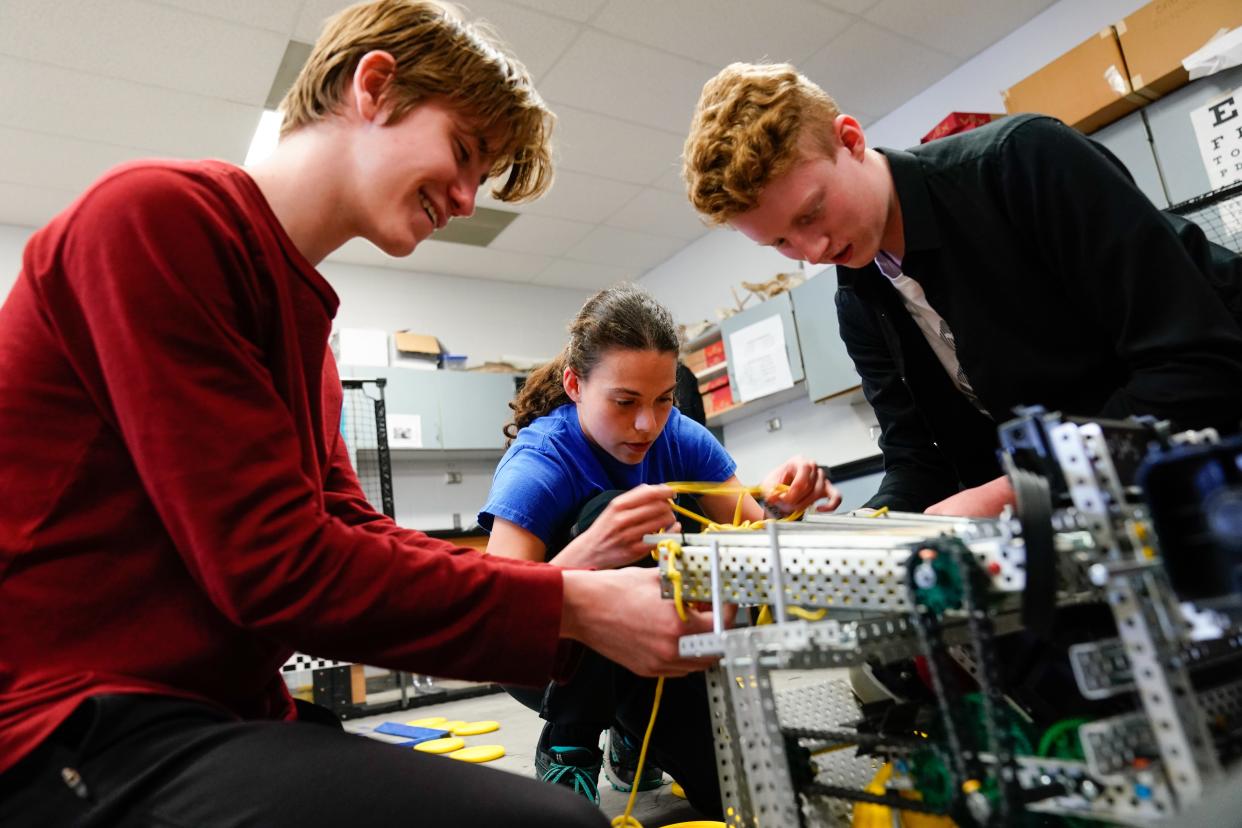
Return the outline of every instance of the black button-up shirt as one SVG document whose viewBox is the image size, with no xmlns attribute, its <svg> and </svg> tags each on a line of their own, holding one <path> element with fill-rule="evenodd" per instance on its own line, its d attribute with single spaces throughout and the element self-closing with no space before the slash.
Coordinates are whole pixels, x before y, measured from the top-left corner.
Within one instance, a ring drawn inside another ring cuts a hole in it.
<svg viewBox="0 0 1242 828">
<path fill-rule="evenodd" d="M 984 408 L 1002 422 L 1015 406 L 1039 404 L 1069 414 L 1115 418 L 1149 413 L 1182 427 L 1236 429 L 1242 414 L 1242 333 L 1213 280 L 1242 291 L 1242 263 L 1206 243 L 1198 229 L 1163 214 L 1135 187 L 1124 167 L 1108 151 L 1050 117 L 1018 116 L 906 151 L 881 150 L 890 166 L 905 230 L 904 273 L 920 283 L 929 302 L 953 330 L 959 361 Z M 871 505 L 918 511 L 964 487 L 979 485 L 1001 474 L 995 457 L 997 424 L 973 407 L 951 382 L 885 276 L 872 264 L 856 270 L 839 268 L 837 302 L 841 333 L 881 426 L 886 476 Z"/>
</svg>

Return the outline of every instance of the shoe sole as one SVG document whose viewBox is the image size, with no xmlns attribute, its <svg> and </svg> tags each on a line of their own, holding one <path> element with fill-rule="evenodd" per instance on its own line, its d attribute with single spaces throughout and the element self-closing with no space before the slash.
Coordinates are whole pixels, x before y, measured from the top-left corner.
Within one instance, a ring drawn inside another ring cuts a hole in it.
<svg viewBox="0 0 1242 828">
<path fill-rule="evenodd" d="M 606 761 L 603 764 L 603 772 L 613 790 L 624 793 L 631 792 L 633 785 L 624 783 L 620 780 L 614 772 L 610 762 Z M 641 785 L 639 787 L 639 792 L 655 790 L 661 787 L 665 784 L 663 775 L 658 783 Z"/>
</svg>

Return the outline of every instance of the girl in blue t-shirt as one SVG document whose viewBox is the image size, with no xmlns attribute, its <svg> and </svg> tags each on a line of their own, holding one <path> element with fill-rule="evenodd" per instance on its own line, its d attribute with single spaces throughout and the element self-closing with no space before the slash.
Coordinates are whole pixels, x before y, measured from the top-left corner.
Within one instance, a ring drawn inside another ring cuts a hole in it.
<svg viewBox="0 0 1242 828">
<path fill-rule="evenodd" d="M 642 536 L 680 527 L 667 501 L 674 495 L 662 482 L 684 480 L 737 484 L 736 463 L 704 426 L 682 415 L 674 405 L 679 340 L 670 313 L 638 287 L 623 285 L 604 290 L 589 299 L 569 327 L 570 339 L 559 357 L 532 373 L 513 404 L 514 420 L 505 429 L 512 443 L 497 468 L 489 497 L 477 520 L 490 534 L 489 553 L 574 567 L 609 568 L 650 561 Z M 616 789 L 630 790 L 638 751 L 631 734 L 645 732 L 655 681 L 641 678 L 588 650 L 570 682 L 541 691 L 510 690 L 547 720 L 536 750 L 536 773 L 545 780 L 569 786 L 598 802 L 598 775 L 604 757 L 598 747 L 600 731 L 610 728 L 605 771 Z M 666 681 L 661 708 L 639 789 L 659 786 L 666 769 L 681 783 L 693 805 L 706 813 L 719 815 L 720 803 L 707 696 L 702 674 Z M 771 472 L 762 483 L 765 492 L 787 483 L 788 490 L 765 498 L 768 506 L 788 514 L 827 497 L 826 508 L 835 508 L 840 498 L 816 463 L 796 456 Z M 731 522 L 737 502 L 734 495 L 700 496 L 697 510 L 718 522 Z M 744 519 L 763 519 L 765 510 L 749 495 L 742 506 Z"/>
</svg>

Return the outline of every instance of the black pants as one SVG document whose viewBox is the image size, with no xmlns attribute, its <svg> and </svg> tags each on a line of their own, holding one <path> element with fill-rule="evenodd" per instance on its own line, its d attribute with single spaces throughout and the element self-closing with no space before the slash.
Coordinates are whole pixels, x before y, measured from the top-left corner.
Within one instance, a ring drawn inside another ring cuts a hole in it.
<svg viewBox="0 0 1242 828">
<path fill-rule="evenodd" d="M 342 731 L 338 724 L 298 722 L 238 722 L 203 704 L 156 696 L 112 695 L 90 698 L 34 752 L 0 777 L 0 826 L 76 826 L 92 828 L 278 826 L 482 826 L 607 826 L 607 821 L 597 808 L 568 790 L 509 773 L 397 747 Z"/>
<path fill-rule="evenodd" d="M 616 724 L 640 742 L 649 722 L 656 681 L 641 677 L 585 647 L 582 659 L 570 680 L 562 684 L 551 683 L 542 691 L 516 687 L 506 688 L 510 694 L 550 723 L 596 734 Z M 705 815 L 719 820 L 722 810 L 714 752 L 714 735 L 705 680 L 701 673 L 666 681 L 647 759 L 667 772 L 683 787 L 691 804 Z M 570 534 L 571 538 L 584 531 L 603 511 L 609 501 L 623 492 L 610 490 L 595 497 L 582 508 Z M 685 506 L 702 513 L 696 501 Z M 648 558 L 636 565 L 652 565 Z M 698 526 L 687 526 L 687 531 L 697 531 Z"/>
</svg>

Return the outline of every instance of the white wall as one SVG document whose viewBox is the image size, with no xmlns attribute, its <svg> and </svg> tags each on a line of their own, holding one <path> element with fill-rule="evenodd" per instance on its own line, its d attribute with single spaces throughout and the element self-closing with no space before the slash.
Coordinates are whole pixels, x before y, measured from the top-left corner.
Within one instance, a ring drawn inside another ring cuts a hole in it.
<svg viewBox="0 0 1242 828">
<path fill-rule="evenodd" d="M 554 356 L 564 346 L 567 324 L 592 292 L 413 272 L 402 270 L 325 262 L 319 268 L 340 296 L 341 304 L 336 321 L 338 327 L 378 328 L 390 331 L 408 329 L 437 336 L 449 352 L 470 356 L 470 365 L 497 359 L 504 355 L 543 358 Z"/>
<path fill-rule="evenodd" d="M 28 238 L 34 232 L 31 228 L 0 224 L 0 304 L 15 282 L 21 267 L 21 253 Z"/>
<path fill-rule="evenodd" d="M 1105 27 L 1145 4 L 1146 0 L 1060 0 L 1010 35 L 996 43 L 905 104 L 865 129 L 871 146 L 911 146 L 950 111 L 1004 112 L 1000 92 Z M 870 456 L 878 451 L 871 435 L 874 416 L 855 395 L 814 405 L 807 400 L 797 400 L 725 426 L 725 445 L 738 462 L 742 481 L 755 484 L 770 467 L 796 452 L 830 465 Z M 763 281 L 778 273 L 796 269 L 796 264 L 770 249 L 757 247 L 738 233 L 716 229 L 644 276 L 641 282 L 684 323 L 716 318 L 715 308 L 732 305 L 731 285 L 741 291 L 740 281 Z M 775 432 L 766 431 L 766 420 L 779 415 L 784 428 Z"/>
</svg>

